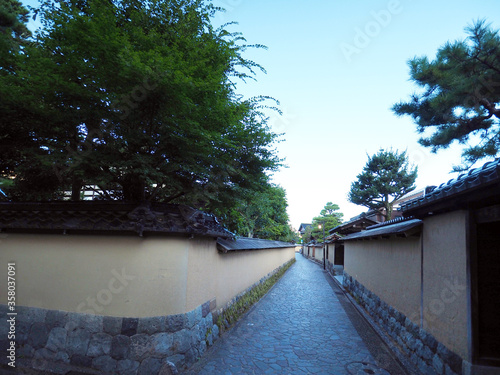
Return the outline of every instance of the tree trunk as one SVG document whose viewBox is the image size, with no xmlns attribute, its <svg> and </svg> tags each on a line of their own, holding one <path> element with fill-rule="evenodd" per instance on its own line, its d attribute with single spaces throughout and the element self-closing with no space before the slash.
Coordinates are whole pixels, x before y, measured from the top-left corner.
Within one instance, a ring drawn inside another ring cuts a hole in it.
<svg viewBox="0 0 500 375">
<path fill-rule="evenodd" d="M 81 195 L 82 181 L 79 179 L 73 179 L 72 185 L 71 200 L 72 201 L 80 201 L 81 197 Z"/>
<path fill-rule="evenodd" d="M 122 184 L 124 197 L 124 201 L 137 202 L 141 202 L 145 201 L 145 184 L 143 178 L 135 174 L 129 174 L 124 177 Z"/>
</svg>

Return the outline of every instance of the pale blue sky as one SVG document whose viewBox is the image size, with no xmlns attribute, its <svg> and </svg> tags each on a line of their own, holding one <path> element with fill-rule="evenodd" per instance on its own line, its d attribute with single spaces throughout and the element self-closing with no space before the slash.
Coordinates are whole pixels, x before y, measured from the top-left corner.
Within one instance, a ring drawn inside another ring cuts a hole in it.
<svg viewBox="0 0 500 375">
<path fill-rule="evenodd" d="M 460 163 L 460 147 L 452 147 L 435 155 L 417 143 L 418 136 L 410 118 L 396 118 L 389 109 L 396 102 L 409 96 L 416 88 L 409 80 L 407 60 L 417 55 L 434 56 L 437 48 L 449 40 L 464 39 L 464 27 L 478 19 L 486 18 L 496 29 L 500 28 L 500 4 L 494 0 L 476 1 L 384 0 L 368 1 L 338 0 L 334 1 L 234 0 L 221 0 L 214 2 L 228 9 L 216 22 L 238 21 L 231 29 L 241 31 L 249 43 L 260 43 L 268 46 L 268 51 L 248 51 L 247 56 L 265 67 L 268 75 L 260 74 L 257 82 L 241 86 L 239 91 L 249 96 L 263 94 L 272 96 L 280 100 L 284 117 L 273 116 L 271 123 L 275 131 L 287 133 L 277 148 L 289 167 L 274 175 L 274 180 L 287 190 L 291 223 L 296 229 L 301 222 L 311 222 L 328 200 L 337 203 L 347 219 L 367 210 L 346 201 L 351 183 L 361 171 L 367 160 L 366 154 L 374 154 L 382 147 L 408 151 L 410 160 L 419 167 L 418 187 L 440 184 L 456 176 L 449 173 L 453 165 Z M 359 30 L 370 35 L 364 40 L 354 40 L 359 34 Z M 347 54 L 350 47 L 357 53 Z"/>
<path fill-rule="evenodd" d="M 248 97 L 258 95 L 268 95 L 280 100 L 283 116 L 271 114 L 271 124 L 273 131 L 286 133 L 277 148 L 288 167 L 273 175 L 273 181 L 286 188 L 291 224 L 296 228 L 303 222 L 311 222 L 328 200 L 337 203 L 347 219 L 367 209 L 347 202 L 347 194 L 351 183 L 361 171 L 367 160 L 366 154 L 375 154 L 381 147 L 408 151 L 410 160 L 419 167 L 418 187 L 440 184 L 455 176 L 448 174 L 453 165 L 460 163 L 460 147 L 452 147 L 435 155 L 418 145 L 415 127 L 410 118 L 396 118 L 389 109 L 399 99 L 406 99 L 415 89 L 409 79 L 407 61 L 414 56 L 427 55 L 432 57 L 439 46 L 449 40 L 465 38 L 464 28 L 475 20 L 485 18 L 496 29 L 500 29 L 500 8 L 498 0 L 469 1 L 429 0 L 329 0 L 292 1 L 276 0 L 215 0 L 214 4 L 227 8 L 226 12 L 217 16 L 213 22 L 217 25 L 233 21 L 240 24 L 229 26 L 229 30 L 242 32 L 249 44 L 265 44 L 269 50 L 247 50 L 246 57 L 259 63 L 267 70 L 267 74 L 258 74 L 257 81 L 238 85 L 238 92 Z M 37 4 L 36 0 L 25 0 L 25 4 Z M 361 38 L 360 31 L 368 36 Z"/>
</svg>

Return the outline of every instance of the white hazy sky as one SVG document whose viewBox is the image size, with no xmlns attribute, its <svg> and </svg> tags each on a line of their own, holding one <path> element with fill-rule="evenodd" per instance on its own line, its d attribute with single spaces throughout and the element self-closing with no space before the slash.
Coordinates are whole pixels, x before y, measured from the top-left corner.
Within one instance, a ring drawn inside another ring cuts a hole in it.
<svg viewBox="0 0 500 375">
<path fill-rule="evenodd" d="M 390 110 L 393 104 L 408 97 L 416 88 L 409 80 L 407 61 L 414 56 L 426 55 L 432 58 L 439 47 L 447 41 L 465 38 L 464 28 L 476 19 L 486 19 L 496 29 L 500 29 L 500 5 L 497 0 L 468 1 L 464 0 L 308 0 L 214 0 L 214 4 L 227 9 L 213 20 L 216 25 L 235 21 L 238 25 L 229 26 L 229 30 L 241 32 L 250 44 L 265 44 L 268 50 L 251 49 L 243 56 L 260 64 L 267 70 L 267 74 L 258 73 L 256 82 L 238 85 L 238 92 L 246 96 L 268 95 L 280 100 L 283 116 L 271 114 L 270 125 L 275 132 L 286 133 L 276 148 L 288 167 L 274 174 L 273 181 L 286 189 L 291 224 L 297 229 L 301 223 L 311 222 L 328 201 L 338 204 L 346 220 L 366 210 L 347 201 L 347 196 L 351 183 L 361 171 L 367 160 L 367 154 L 372 155 L 382 147 L 408 151 L 410 161 L 419 167 L 417 188 L 439 184 L 456 176 L 450 173 L 452 166 L 460 163 L 460 147 L 454 146 L 435 155 L 419 145 L 415 126 L 410 118 L 398 118 Z M 24 4 L 36 6 L 37 0 L 24 0 Z"/>
</svg>

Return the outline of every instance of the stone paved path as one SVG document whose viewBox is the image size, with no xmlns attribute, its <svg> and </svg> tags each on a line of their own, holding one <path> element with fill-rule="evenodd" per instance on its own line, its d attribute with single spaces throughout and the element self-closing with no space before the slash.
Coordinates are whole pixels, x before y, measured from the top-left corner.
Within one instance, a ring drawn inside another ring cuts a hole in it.
<svg viewBox="0 0 500 375">
<path fill-rule="evenodd" d="M 320 266 L 297 254 L 297 261 L 263 299 L 229 331 L 222 336 L 207 352 L 201 360 L 184 373 L 187 374 L 368 374 L 406 374 L 393 358 L 376 335 L 350 304 L 339 288 L 329 278 Z"/>
</svg>

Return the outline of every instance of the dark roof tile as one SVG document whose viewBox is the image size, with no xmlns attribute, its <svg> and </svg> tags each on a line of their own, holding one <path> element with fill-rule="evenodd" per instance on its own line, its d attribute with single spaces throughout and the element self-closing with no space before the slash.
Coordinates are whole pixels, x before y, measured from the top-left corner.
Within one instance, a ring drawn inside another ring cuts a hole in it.
<svg viewBox="0 0 500 375">
<path fill-rule="evenodd" d="M 134 232 L 140 235 L 144 233 L 181 234 L 228 238 L 234 236 L 219 224 L 214 216 L 183 205 L 157 203 L 137 204 L 118 202 L 61 202 L 39 203 L 12 203 L 0 203 L 0 230 L 5 231 L 14 230 L 61 231 L 96 232 Z"/>
<path fill-rule="evenodd" d="M 404 212 L 448 198 L 449 198 L 480 188 L 488 186 L 488 185 L 500 182 L 500 159 L 496 159 L 495 161 L 488 162 L 479 168 L 471 169 L 468 173 L 462 174 L 455 179 L 451 179 L 429 192 L 423 197 L 401 205 L 401 210 Z"/>
<path fill-rule="evenodd" d="M 218 239 L 217 246 L 219 250 L 225 253 L 229 251 L 259 250 L 261 249 L 284 248 L 294 247 L 295 245 L 290 243 L 279 241 L 268 240 L 253 238 L 239 237 L 241 238 L 229 239 Z"/>
<path fill-rule="evenodd" d="M 422 220 L 412 218 L 402 219 L 398 218 L 398 220 L 393 220 L 380 224 L 369 227 L 366 231 L 351 234 L 341 239 L 344 241 L 366 239 L 373 239 L 392 236 L 401 236 L 406 237 L 419 232 L 422 225 Z"/>
</svg>

